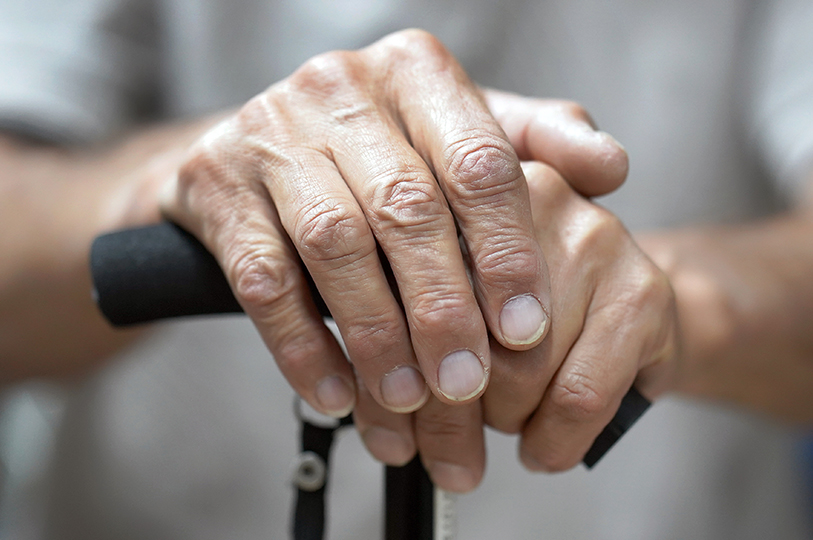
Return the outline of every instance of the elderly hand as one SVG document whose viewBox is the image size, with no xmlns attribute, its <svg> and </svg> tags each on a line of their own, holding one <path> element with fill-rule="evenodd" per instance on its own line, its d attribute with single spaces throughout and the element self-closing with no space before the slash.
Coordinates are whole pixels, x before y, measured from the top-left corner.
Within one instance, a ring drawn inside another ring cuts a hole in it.
<svg viewBox="0 0 813 540">
<path fill-rule="evenodd" d="M 355 413 L 361 426 L 397 422 L 396 434 L 411 430 L 409 415 L 379 423 L 379 414 L 415 412 L 434 394 L 432 409 L 440 411 L 427 432 L 444 431 L 447 424 L 467 424 L 486 387 L 491 368 L 489 333 L 506 350 L 528 350 L 541 343 L 551 325 L 550 283 L 543 251 L 536 239 L 526 183 L 519 159 L 536 159 L 553 165 L 581 192 L 590 195 L 612 190 L 624 180 L 627 168 L 626 153 L 610 136 L 594 130 L 584 110 L 572 103 L 534 100 L 476 88 L 442 44 L 424 32 L 412 30 L 394 34 L 360 51 L 330 53 L 313 58 L 286 79 L 270 87 L 196 142 L 176 177 L 164 190 L 163 212 L 197 236 L 218 259 L 237 298 L 255 324 L 292 387 L 317 410 L 336 416 L 347 414 L 359 399 L 382 407 L 362 406 Z M 401 462 L 414 452 L 414 439 L 393 439 L 391 431 L 367 432 L 366 442 L 385 462 Z M 350 364 L 317 313 L 302 276 L 300 258 L 313 277 L 342 334 Z M 379 258 L 379 248 L 390 264 L 395 282 L 392 289 Z M 439 456 L 456 461 L 449 446 Z"/>
<path fill-rule="evenodd" d="M 539 163 L 524 164 L 537 239 L 547 259 L 551 290 L 550 316 L 552 321 L 546 339 L 537 347 L 520 352 L 507 349 L 495 338 L 491 339 L 492 379 L 480 402 L 452 408 L 434 400 L 414 414 L 415 430 L 400 417 L 378 407 L 363 391 L 358 410 L 367 419 L 358 423 L 362 434 L 372 432 L 378 440 L 384 428 L 389 438 L 416 441 L 423 461 L 434 481 L 447 489 L 466 492 L 479 484 L 484 468 L 483 424 L 521 436 L 520 458 L 529 469 L 553 471 L 564 470 L 579 463 L 598 434 L 617 411 L 620 401 L 635 380 L 640 391 L 651 399 L 671 385 L 680 347 L 675 300 L 668 279 L 641 250 L 615 216 L 576 193 L 555 169 Z M 386 449 L 367 443 L 376 456 L 386 456 Z"/>
<path fill-rule="evenodd" d="M 392 411 L 412 411 L 424 404 L 431 390 L 444 403 L 471 402 L 484 392 L 490 368 L 487 328 L 505 348 L 523 350 L 540 343 L 549 324 L 549 283 L 542 251 L 535 240 L 525 182 L 515 149 L 573 172 L 574 182 L 603 189 L 620 184 L 626 172 L 626 155 L 610 137 L 594 131 L 577 110 L 543 104 L 549 121 L 539 121 L 540 112 L 518 98 L 496 94 L 491 98 L 507 119 L 508 136 L 492 115 L 482 95 L 437 40 L 420 31 L 405 31 L 388 37 L 360 52 L 333 52 L 312 59 L 287 79 L 270 87 L 204 136 L 193 148 L 175 183 L 167 186 L 162 211 L 197 235 L 218 259 L 242 306 L 253 320 L 294 389 L 319 410 L 334 415 L 346 414 L 354 404 L 354 376 L 350 365 L 316 313 L 306 289 L 298 261 L 301 257 L 334 315 L 353 365 L 376 401 Z M 392 267 L 400 299 L 393 294 L 379 260 L 379 246 Z M 474 287 L 470 284 L 458 241 L 458 229 L 470 257 Z M 616 167 L 606 172 L 606 155 Z"/>
<path fill-rule="evenodd" d="M 500 430 L 521 435 L 520 458 L 529 469 L 560 472 L 579 463 L 598 434 L 613 417 L 623 397 L 633 383 L 650 400 L 672 386 L 681 344 L 674 292 L 666 275 L 647 257 L 615 215 L 575 193 L 555 170 L 540 164 L 526 164 L 525 171 L 529 187 L 535 228 L 550 269 L 552 324 L 545 342 L 535 349 L 523 352 L 511 351 L 492 340 L 492 382 L 484 398 L 484 422 Z"/>
</svg>

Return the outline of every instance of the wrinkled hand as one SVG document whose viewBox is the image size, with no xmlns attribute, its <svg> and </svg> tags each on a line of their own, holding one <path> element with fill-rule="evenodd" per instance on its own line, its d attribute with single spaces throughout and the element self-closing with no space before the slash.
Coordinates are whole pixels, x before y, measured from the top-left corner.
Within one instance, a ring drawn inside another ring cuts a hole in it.
<svg viewBox="0 0 813 540">
<path fill-rule="evenodd" d="M 532 470 L 560 471 L 579 463 L 598 434 L 616 413 L 621 400 L 635 380 L 640 391 L 651 399 L 671 386 L 680 346 L 674 295 L 666 277 L 642 252 L 615 216 L 576 193 L 551 166 L 527 162 L 524 166 L 538 241 L 548 261 L 551 289 L 551 324 L 546 339 L 537 347 L 524 351 L 512 351 L 502 346 L 495 338 L 491 340 L 492 378 L 481 401 L 452 409 L 434 400 L 414 414 L 415 432 L 398 416 L 375 406 L 371 399 L 362 399 L 358 407 L 376 410 L 377 414 L 365 412 L 378 423 L 360 425 L 362 433 L 389 428 L 389 438 L 416 439 L 425 465 L 434 481 L 448 489 L 467 492 L 479 483 L 484 467 L 483 422 L 502 431 L 521 434 L 520 455 L 523 463 Z M 375 455 L 386 455 L 386 451 L 368 443 Z"/>
<path fill-rule="evenodd" d="M 484 422 L 500 430 L 521 435 L 520 455 L 523 463 L 532 470 L 561 471 L 579 463 L 600 431 L 612 419 L 623 397 L 634 381 L 638 390 L 651 399 L 671 387 L 681 343 L 674 293 L 665 274 L 647 257 L 614 215 L 575 193 L 553 169 L 539 164 L 527 164 L 525 170 L 530 192 L 535 227 L 550 269 L 552 324 L 546 339 L 538 348 L 523 352 L 511 351 L 492 340 L 492 382 L 484 398 Z"/>
<path fill-rule="evenodd" d="M 435 394 L 416 430 L 421 452 L 454 462 L 454 447 L 423 433 L 446 432 L 461 441 L 446 425 L 464 425 L 481 434 L 478 398 L 485 390 L 491 368 L 489 333 L 507 350 L 527 350 L 541 343 L 551 325 L 550 283 L 543 251 L 536 239 L 526 184 L 519 158 L 550 162 L 580 192 L 591 195 L 615 189 L 627 175 L 625 151 L 608 135 L 594 130 L 583 110 L 569 103 L 537 101 L 476 88 L 441 43 L 422 31 L 398 32 L 360 51 L 328 53 L 311 59 L 290 77 L 270 87 L 208 133 L 192 149 L 175 182 L 166 186 L 163 213 L 195 234 L 217 258 L 238 299 L 255 324 L 293 388 L 318 410 L 338 417 L 352 410 L 359 390 L 356 418 L 362 426 L 380 425 L 379 415 L 397 418 L 396 435 L 411 427 L 409 415 L 391 415 L 418 410 Z M 316 311 L 302 275 L 300 257 L 314 279 L 342 334 L 352 367 Z M 411 435 L 404 444 L 393 443 L 393 431 L 367 432 L 368 446 L 388 451 L 384 461 L 399 462 L 415 451 Z M 392 269 L 398 297 L 392 291 L 376 250 L 380 247 Z"/>
</svg>

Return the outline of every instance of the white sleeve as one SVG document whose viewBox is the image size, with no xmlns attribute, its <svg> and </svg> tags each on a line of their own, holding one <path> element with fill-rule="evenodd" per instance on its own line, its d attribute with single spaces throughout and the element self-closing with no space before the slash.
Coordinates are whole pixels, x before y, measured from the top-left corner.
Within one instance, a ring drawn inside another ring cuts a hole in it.
<svg viewBox="0 0 813 540">
<path fill-rule="evenodd" d="M 756 27 L 760 35 L 755 44 L 751 110 L 749 129 L 766 166 L 786 196 L 792 199 L 798 196 L 813 172 L 813 3 L 809 0 L 780 0 L 770 3 Z"/>
<path fill-rule="evenodd" d="M 152 17 L 151 2 L 123 0 L 0 0 L 0 128 L 21 131 L 34 136 L 61 142 L 82 143 L 102 140 L 114 134 L 153 105 L 158 77 L 157 29 Z"/>
</svg>

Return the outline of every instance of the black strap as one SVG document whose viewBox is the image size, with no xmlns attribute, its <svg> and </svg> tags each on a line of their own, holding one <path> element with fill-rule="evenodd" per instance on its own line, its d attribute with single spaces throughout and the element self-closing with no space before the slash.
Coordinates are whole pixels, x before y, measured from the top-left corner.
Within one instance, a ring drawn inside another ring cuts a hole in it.
<svg viewBox="0 0 813 540">
<path fill-rule="evenodd" d="M 326 526 L 326 493 L 329 474 L 330 452 L 336 431 L 353 424 L 352 416 L 345 417 L 332 425 L 317 425 L 303 417 L 298 403 L 297 415 L 300 419 L 300 438 L 301 444 L 293 480 L 296 491 L 293 525 L 293 540 L 324 540 Z M 402 467 L 387 466 L 385 475 L 386 507 L 386 524 L 385 539 L 390 540 L 433 540 L 434 514 L 434 488 L 417 455 L 410 463 Z"/>
<path fill-rule="evenodd" d="M 325 495 L 327 486 L 330 450 L 337 430 L 352 424 L 352 415 L 338 420 L 334 426 L 319 426 L 300 416 L 301 420 L 301 448 L 293 480 L 296 488 L 296 502 L 293 523 L 293 540 L 324 540 L 326 505 Z"/>
</svg>

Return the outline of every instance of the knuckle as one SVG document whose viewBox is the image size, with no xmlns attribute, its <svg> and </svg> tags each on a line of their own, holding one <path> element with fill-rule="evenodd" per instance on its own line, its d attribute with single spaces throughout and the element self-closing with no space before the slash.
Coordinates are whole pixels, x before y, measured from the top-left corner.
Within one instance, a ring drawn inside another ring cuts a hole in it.
<svg viewBox="0 0 813 540">
<path fill-rule="evenodd" d="M 610 212 L 600 207 L 594 207 L 594 218 L 593 226 L 590 232 L 596 237 L 595 240 L 599 242 L 604 241 L 607 237 L 616 238 L 626 234 L 626 230 L 620 219 Z"/>
<path fill-rule="evenodd" d="M 179 189 L 188 192 L 193 186 L 208 182 L 222 183 L 229 178 L 228 170 L 233 166 L 231 157 L 226 150 L 229 146 L 225 133 L 226 127 L 217 126 L 209 131 L 192 146 L 184 162 L 178 169 L 177 184 Z"/>
<path fill-rule="evenodd" d="M 650 345 L 648 361 L 652 363 L 667 359 L 674 358 L 678 350 L 678 345 L 674 334 L 675 330 L 674 323 L 677 317 L 677 309 L 675 297 L 670 281 L 662 271 L 647 261 L 636 277 L 635 286 L 635 291 L 628 300 L 621 300 L 625 312 L 619 316 L 632 316 L 638 319 L 629 326 L 640 328 L 641 334 L 650 337 L 647 341 Z"/>
<path fill-rule="evenodd" d="M 504 193 L 520 188 L 524 178 L 520 164 L 510 144 L 486 130 L 476 129 L 460 135 L 447 149 L 446 170 L 452 181 L 448 183 L 452 192 L 463 200 L 473 200 L 480 204 L 485 200 L 498 197 Z"/>
<path fill-rule="evenodd" d="M 414 227 L 425 228 L 434 224 L 446 213 L 437 187 L 428 181 L 422 171 L 407 165 L 403 165 L 380 174 L 370 182 L 374 187 L 372 192 L 371 221 L 380 228 L 410 229 Z"/>
<path fill-rule="evenodd" d="M 660 311 L 666 309 L 673 304 L 674 298 L 674 293 L 669 280 L 665 273 L 663 272 L 652 263 L 646 260 L 641 266 L 637 275 L 637 285 L 639 302 L 649 305 Z"/>
<path fill-rule="evenodd" d="M 260 133 L 269 133 L 268 127 L 278 115 L 278 110 L 280 105 L 277 100 L 277 93 L 264 92 L 255 96 L 246 102 L 239 110 L 235 118 L 236 122 L 239 127 L 244 139 L 246 135 Z"/>
<path fill-rule="evenodd" d="M 255 96 L 245 103 L 233 117 L 205 135 L 202 142 L 208 147 L 216 146 L 225 150 L 232 158 L 230 162 L 226 163 L 227 171 L 238 173 L 236 177 L 242 180 L 251 179 L 258 184 L 269 178 L 272 169 L 293 171 L 301 167 L 301 148 L 293 143 L 299 128 L 292 119 L 291 108 L 292 104 L 287 101 L 292 97 L 279 89 L 278 85 Z"/>
<path fill-rule="evenodd" d="M 653 365 L 672 361 L 679 353 L 679 345 L 676 339 L 674 327 L 665 325 L 661 328 L 658 343 L 651 352 L 648 358 L 645 358 L 645 365 Z"/>
<path fill-rule="evenodd" d="M 546 165 L 535 162 L 531 164 L 523 163 L 526 181 L 533 210 L 533 218 L 538 230 L 541 224 L 550 224 L 556 221 L 556 217 L 566 210 L 575 206 L 584 204 L 584 200 L 557 171 Z M 548 230 L 550 226 L 542 226 L 540 230 Z"/>
<path fill-rule="evenodd" d="M 565 420 L 576 423 L 590 422 L 604 415 L 610 404 L 608 399 L 597 388 L 597 384 L 583 374 L 570 373 L 553 383 L 550 398 L 553 411 Z"/>
<path fill-rule="evenodd" d="M 322 96 L 330 96 L 341 95 L 349 89 L 357 86 L 364 70 L 357 53 L 350 51 L 330 51 L 312 57 L 306 61 L 286 80 L 287 84 L 297 90 Z"/>
<path fill-rule="evenodd" d="M 675 304 L 674 293 L 668 278 L 663 272 L 647 259 L 642 257 L 642 261 L 633 267 L 625 269 L 625 286 L 616 288 L 613 298 L 613 303 L 619 312 L 618 317 L 637 317 L 642 318 L 645 327 L 657 326 L 656 321 L 662 321 L 661 315 L 673 309 Z"/>
<path fill-rule="evenodd" d="M 451 329 L 467 332 L 471 332 L 471 317 L 472 307 L 468 305 L 464 296 L 449 286 L 437 286 L 426 288 L 410 301 L 410 309 L 412 317 L 412 325 L 415 332 L 421 335 L 431 336 L 447 332 Z"/>
<path fill-rule="evenodd" d="M 253 191 L 263 184 L 268 170 L 272 168 L 294 169 L 299 162 L 284 139 L 287 128 L 278 124 L 279 118 L 271 97 L 262 94 L 253 98 L 234 115 L 206 131 L 189 149 L 185 160 L 178 171 L 178 188 L 185 190 L 200 186 L 226 193 L 231 196 Z"/>
<path fill-rule="evenodd" d="M 361 358 L 369 359 L 382 357 L 402 342 L 401 338 L 404 334 L 404 325 L 398 316 L 378 315 L 376 316 L 367 316 L 350 322 L 346 327 L 343 333 L 343 338 L 352 359 Z"/>
<path fill-rule="evenodd" d="M 279 305 L 282 300 L 293 295 L 297 289 L 299 279 L 297 271 L 294 267 L 255 250 L 248 250 L 232 264 L 231 276 L 235 294 L 240 303 L 250 311 L 266 312 Z"/>
<path fill-rule="evenodd" d="M 575 118 L 586 121 L 593 125 L 593 121 L 589 113 L 583 105 L 574 101 L 564 100 L 561 101 L 559 106 L 561 111 L 566 115 Z"/>
<path fill-rule="evenodd" d="M 204 179 L 212 179 L 221 176 L 221 162 L 209 151 L 199 146 L 196 146 L 190 150 L 190 154 L 182 165 L 178 168 L 177 183 L 178 193 L 187 194 Z"/>
<path fill-rule="evenodd" d="M 328 345 L 316 333 L 299 331 L 286 332 L 274 352 L 274 359 L 281 371 L 290 377 L 294 375 L 306 375 L 312 372 L 312 368 L 316 362 L 324 358 Z"/>
<path fill-rule="evenodd" d="M 524 162 L 522 165 L 528 187 L 532 197 L 543 197 L 549 199 L 562 206 L 568 201 L 579 197 L 576 193 L 555 169 L 545 164 L 538 162 Z"/>
<path fill-rule="evenodd" d="M 411 57 L 424 58 L 446 58 L 450 56 L 449 52 L 440 40 L 432 34 L 424 30 L 415 28 L 411 28 L 392 33 L 378 43 L 382 46 L 389 50 L 394 50 Z"/>
<path fill-rule="evenodd" d="M 277 95 L 272 92 L 266 91 L 258 94 L 251 98 L 242 105 L 238 111 L 237 118 L 242 122 L 248 121 L 250 123 L 256 119 L 266 117 L 274 107 L 276 103 L 273 98 Z"/>
<path fill-rule="evenodd" d="M 224 134 L 230 147 L 235 149 L 235 153 L 244 163 L 251 163 L 255 170 L 267 170 L 271 164 L 291 167 L 298 162 L 291 154 L 292 149 L 292 136 L 297 130 L 296 123 L 292 119 L 291 111 L 298 106 L 290 102 L 293 98 L 292 94 L 284 91 L 279 84 L 253 97 L 242 106 L 233 119 L 224 129 Z"/>
<path fill-rule="evenodd" d="M 570 230 L 574 233 L 566 243 L 569 251 L 581 260 L 591 258 L 595 260 L 611 258 L 610 260 L 617 258 L 619 242 L 627 236 L 626 230 L 618 218 L 608 211 L 591 204 L 588 208 L 579 213 Z"/>
<path fill-rule="evenodd" d="M 488 239 L 488 245 L 473 254 L 472 258 L 474 269 L 480 281 L 488 286 L 499 287 L 504 287 L 519 283 L 533 283 L 541 273 L 541 255 L 536 244 L 524 235 L 514 231 L 507 235 L 505 230 L 501 230 Z"/>
<path fill-rule="evenodd" d="M 293 229 L 293 239 L 303 257 L 310 261 L 324 263 L 335 262 L 339 263 L 357 260 L 371 253 L 375 248 L 368 232 L 367 224 L 363 217 L 350 203 L 333 199 L 320 199 L 306 206 L 296 217 Z"/>
</svg>

